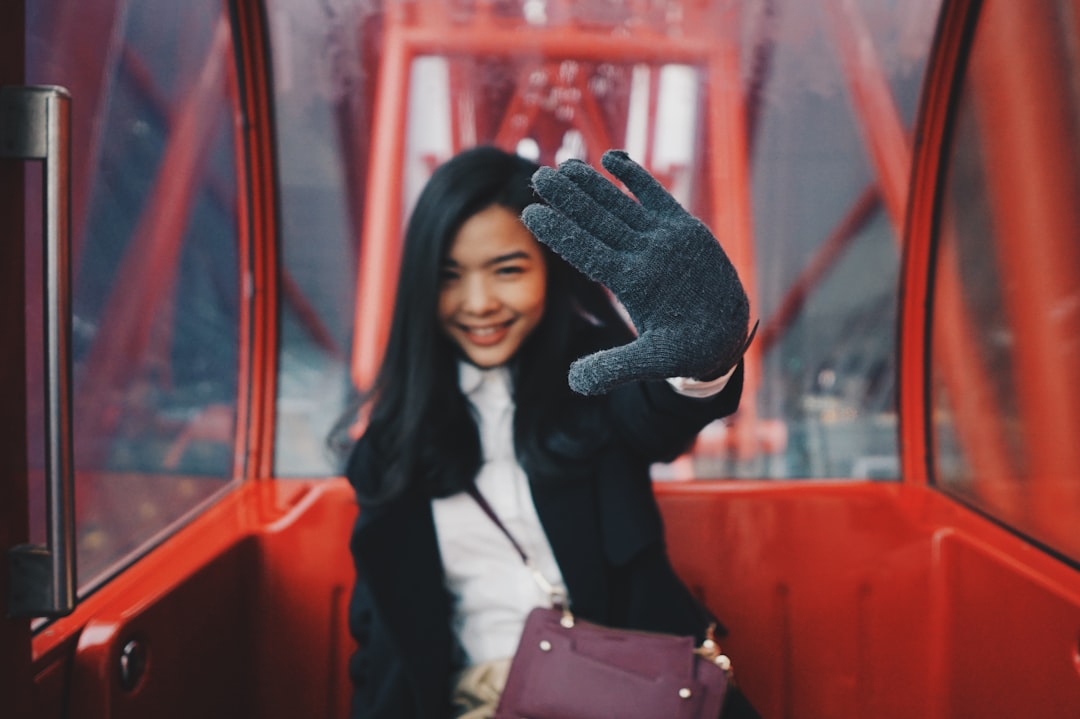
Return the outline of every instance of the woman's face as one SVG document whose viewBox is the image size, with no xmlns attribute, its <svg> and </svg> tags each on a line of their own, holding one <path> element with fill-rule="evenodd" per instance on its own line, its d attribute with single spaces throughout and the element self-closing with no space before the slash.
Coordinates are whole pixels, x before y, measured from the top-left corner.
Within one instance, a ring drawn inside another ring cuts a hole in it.
<svg viewBox="0 0 1080 719">
<path fill-rule="evenodd" d="M 497 367 L 510 360 L 542 319 L 545 307 L 547 269 L 540 245 L 514 213 L 503 207 L 495 205 L 475 214 L 464 223 L 452 241 L 441 269 L 438 318 L 443 329 L 472 363 L 483 368 Z"/>
</svg>

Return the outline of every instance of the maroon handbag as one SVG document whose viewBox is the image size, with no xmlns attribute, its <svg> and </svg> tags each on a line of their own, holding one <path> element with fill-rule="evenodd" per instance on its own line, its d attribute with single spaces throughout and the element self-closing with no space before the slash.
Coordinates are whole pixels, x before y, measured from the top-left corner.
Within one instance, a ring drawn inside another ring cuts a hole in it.
<svg viewBox="0 0 1080 719">
<path fill-rule="evenodd" d="M 719 718 L 731 679 L 731 664 L 713 638 L 713 627 L 709 627 L 703 646 L 695 647 L 694 637 L 609 628 L 573 617 L 545 579 L 534 568 L 528 556 L 498 518 L 484 497 L 474 488 L 469 492 L 509 539 L 539 582 L 552 597 L 554 607 L 533 609 L 528 616 L 494 719 L 705 719 Z"/>
<path fill-rule="evenodd" d="M 729 684 L 730 665 L 713 642 L 714 660 L 710 651 L 696 651 L 693 638 L 646 632 L 612 629 L 573 618 L 559 609 L 536 608 L 530 613 L 495 715 L 499 719 L 718 719 Z"/>
</svg>

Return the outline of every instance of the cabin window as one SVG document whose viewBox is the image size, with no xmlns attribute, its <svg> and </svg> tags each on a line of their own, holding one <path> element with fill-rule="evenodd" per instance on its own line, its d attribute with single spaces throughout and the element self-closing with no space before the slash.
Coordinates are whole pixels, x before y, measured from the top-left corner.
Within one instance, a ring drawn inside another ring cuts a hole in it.
<svg viewBox="0 0 1080 719">
<path fill-rule="evenodd" d="M 338 461 L 328 442 L 337 421 L 345 416 L 350 390 L 348 372 L 358 248 L 367 179 L 370 130 L 379 3 L 369 0 L 348 0 L 333 3 L 268 0 L 267 9 L 273 63 L 280 223 L 279 342 L 274 473 L 278 476 L 325 476 L 335 473 Z"/>
<path fill-rule="evenodd" d="M 480 2 L 342 0 L 333 4 L 270 0 L 281 192 L 282 293 L 275 474 L 332 477 L 342 466 L 326 443 L 337 419 L 353 416 L 347 401 L 372 380 L 367 356 L 380 335 L 365 319 L 386 311 L 392 298 L 368 291 L 397 268 L 371 266 L 364 251 L 379 243 L 393 249 L 400 241 L 402 220 L 434 165 L 474 143 L 495 143 L 548 163 L 577 156 L 595 162 L 606 147 L 625 147 L 660 177 L 684 204 L 714 227 L 752 288 L 752 312 L 762 322 L 752 355 L 751 381 L 737 417 L 707 428 L 691 455 L 655 469 L 656 478 L 898 478 L 895 367 L 897 282 L 912 125 L 940 0 L 899 3 L 883 0 L 740 3 Z M 398 74 L 398 91 L 381 95 L 379 80 L 398 38 L 418 43 Z M 402 148 L 387 163 L 379 158 L 392 135 Z M 868 86 L 884 101 L 876 109 L 858 100 Z M 374 212 L 386 212 L 386 222 L 369 222 Z M 422 37 L 455 42 L 421 45 Z"/>
<path fill-rule="evenodd" d="M 72 163 L 74 425 L 78 583 L 82 594 L 160 539 L 239 476 L 243 454 L 236 449 L 236 413 L 239 379 L 241 310 L 234 54 L 227 8 L 220 0 L 115 2 L 101 6 L 42 0 L 28 4 L 27 66 L 31 82 L 66 86 L 73 98 Z M 29 367 L 33 538 L 44 542 L 42 465 L 41 342 L 30 341 Z M 28 254 L 28 328 L 40 328 L 40 245 L 32 242 Z"/>
<path fill-rule="evenodd" d="M 933 477 L 939 487 L 1051 550 L 1080 562 L 1080 472 L 1080 209 L 1075 200 L 1080 194 L 1080 72 L 1075 51 L 1076 3 L 1067 2 L 1014 3 L 1003 0 L 984 1 L 956 109 L 952 141 L 947 150 L 936 237 L 931 338 Z"/>
</svg>

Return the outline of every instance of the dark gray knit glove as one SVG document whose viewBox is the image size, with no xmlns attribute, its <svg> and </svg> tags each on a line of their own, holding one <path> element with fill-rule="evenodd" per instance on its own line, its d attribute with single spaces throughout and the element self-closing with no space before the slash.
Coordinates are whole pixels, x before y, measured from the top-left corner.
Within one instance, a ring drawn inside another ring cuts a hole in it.
<svg viewBox="0 0 1080 719">
<path fill-rule="evenodd" d="M 685 211 L 660 183 L 622 151 L 610 150 L 603 155 L 602 164 L 639 199 L 637 203 L 587 164 L 573 159 L 555 169 L 543 167 L 532 176 L 535 189 L 548 205 L 530 205 L 521 216 L 524 223 L 537 238 L 586 275 L 610 289 L 626 309 L 639 334 L 635 341 L 578 359 L 570 367 L 569 384 L 577 392 L 588 395 L 603 394 L 620 384 L 636 380 L 684 377 L 708 379 L 722 375 L 739 361 L 748 343 L 749 303 L 741 281 L 723 249 L 705 225 Z"/>
</svg>

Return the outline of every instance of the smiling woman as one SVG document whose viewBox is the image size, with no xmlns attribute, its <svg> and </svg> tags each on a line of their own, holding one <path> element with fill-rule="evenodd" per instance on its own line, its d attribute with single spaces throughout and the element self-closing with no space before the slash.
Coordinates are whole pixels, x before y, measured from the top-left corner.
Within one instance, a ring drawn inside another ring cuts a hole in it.
<svg viewBox="0 0 1080 719">
<path fill-rule="evenodd" d="M 558 193 L 536 163 L 494 147 L 478 147 L 458 154 L 436 170 L 422 192 L 409 222 L 386 354 L 370 395 L 370 420 L 345 470 L 362 507 L 351 542 L 357 577 L 350 607 L 350 626 L 359 646 L 351 664 L 354 719 L 388 716 L 438 719 L 491 717 L 502 686 L 498 680 L 476 692 L 475 676 L 504 677 L 530 611 L 549 602 L 548 590 L 567 598 L 576 616 L 619 627 L 701 637 L 715 620 L 675 575 L 665 550 L 659 514 L 648 477 L 651 462 L 670 460 L 685 450 L 704 425 L 735 410 L 742 390 L 742 365 L 717 380 L 691 382 L 697 393 L 638 372 L 643 363 L 626 362 L 622 381 L 587 394 L 572 390 L 571 361 L 616 347 L 645 353 L 601 286 L 549 248 L 555 240 L 592 248 L 571 209 L 588 199 L 606 216 L 647 215 L 662 198 L 666 211 L 630 235 L 657 248 L 656 262 L 639 271 L 632 289 L 666 307 L 664 300 L 688 296 L 719 316 L 733 316 L 744 289 L 735 274 L 697 281 L 687 266 L 725 255 L 711 233 L 682 232 L 684 242 L 673 242 L 666 221 L 681 229 L 689 215 L 625 154 L 605 155 L 605 166 L 638 194 L 640 207 L 594 171 L 566 162 L 556 174 L 566 182 Z M 518 216 L 545 204 L 563 222 L 532 233 Z M 478 491 L 528 554 L 527 563 L 480 509 Z M 673 351 L 672 377 L 691 377 L 688 353 Z M 733 692 L 731 717 L 756 716 L 737 692 Z M 636 255 L 611 250 L 605 265 L 618 270 Z M 673 320 L 665 325 L 682 349 L 693 344 Z M 672 288 L 653 275 L 678 271 L 685 280 Z M 745 315 L 726 344 L 745 344 Z M 708 346 L 711 357 L 728 357 L 721 346 Z M 622 302 L 637 324 L 637 304 Z"/>
</svg>

